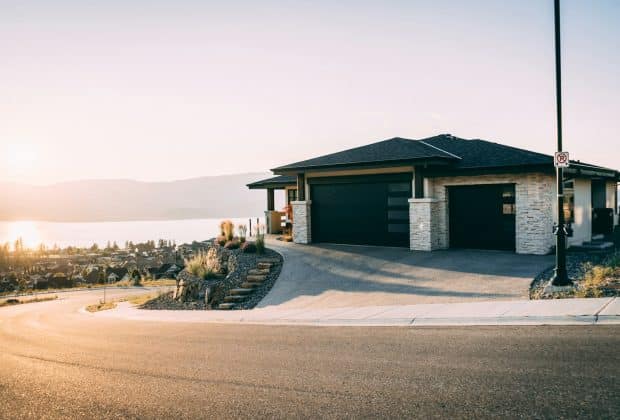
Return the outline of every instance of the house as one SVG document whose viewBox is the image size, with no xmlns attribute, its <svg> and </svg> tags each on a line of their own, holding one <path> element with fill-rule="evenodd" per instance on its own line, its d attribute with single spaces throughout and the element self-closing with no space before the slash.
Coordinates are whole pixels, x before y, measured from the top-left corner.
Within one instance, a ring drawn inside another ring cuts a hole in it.
<svg viewBox="0 0 620 420">
<path fill-rule="evenodd" d="M 552 232 L 557 213 L 555 169 L 552 156 L 478 139 L 468 140 L 444 134 L 420 140 L 395 138 L 278 167 L 272 170 L 276 177 L 248 184 L 249 189 L 267 189 L 267 221 L 271 220 L 274 209 L 273 190 L 285 190 L 287 202 L 293 207 L 293 241 L 304 244 L 318 242 L 398 246 L 427 251 L 451 248 L 473 248 L 510 250 L 525 254 L 547 254 L 554 248 L 555 238 Z M 608 233 L 618 222 L 617 184 L 620 176 L 619 171 L 572 160 L 564 174 L 565 198 L 564 213 L 573 230 L 568 245 L 577 245 L 590 241 L 598 234 Z"/>
</svg>

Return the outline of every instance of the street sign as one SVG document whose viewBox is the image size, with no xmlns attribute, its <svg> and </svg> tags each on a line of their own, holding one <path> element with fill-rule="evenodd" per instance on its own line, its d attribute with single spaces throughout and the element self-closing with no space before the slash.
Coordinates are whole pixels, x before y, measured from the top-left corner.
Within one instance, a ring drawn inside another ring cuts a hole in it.
<svg viewBox="0 0 620 420">
<path fill-rule="evenodd" d="M 569 153 L 567 152 L 555 152 L 554 159 L 554 166 L 564 168 L 569 167 Z"/>
</svg>

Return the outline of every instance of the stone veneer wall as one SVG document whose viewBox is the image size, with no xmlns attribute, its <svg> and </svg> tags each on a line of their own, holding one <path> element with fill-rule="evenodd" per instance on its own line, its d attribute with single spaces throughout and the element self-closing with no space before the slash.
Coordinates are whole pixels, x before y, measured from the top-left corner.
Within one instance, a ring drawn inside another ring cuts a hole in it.
<svg viewBox="0 0 620 420">
<path fill-rule="evenodd" d="M 430 251 L 443 248 L 442 239 L 445 226 L 441 224 L 441 218 L 438 216 L 441 210 L 439 200 L 432 198 L 422 198 L 420 199 L 409 199 L 410 231 L 410 249 L 417 250 Z"/>
<path fill-rule="evenodd" d="M 514 174 L 429 178 L 429 188 L 426 194 L 435 199 L 426 202 L 416 199 L 410 200 L 410 235 L 411 248 L 422 250 L 445 249 L 449 247 L 449 223 L 447 187 L 463 185 L 510 183 L 515 184 L 516 216 L 516 252 L 523 254 L 548 254 L 555 242 L 552 228 L 554 219 L 553 212 L 554 177 L 550 175 L 533 173 L 535 174 Z M 425 233 L 419 229 L 420 223 L 430 227 L 431 232 Z"/>
<path fill-rule="evenodd" d="M 295 201 L 291 202 L 293 213 L 293 242 L 301 244 L 307 244 L 311 243 L 311 201 Z"/>
</svg>

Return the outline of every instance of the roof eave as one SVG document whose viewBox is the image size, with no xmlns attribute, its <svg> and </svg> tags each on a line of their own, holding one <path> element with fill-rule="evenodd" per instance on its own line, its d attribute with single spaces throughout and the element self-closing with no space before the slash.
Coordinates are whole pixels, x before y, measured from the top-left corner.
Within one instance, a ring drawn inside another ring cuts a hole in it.
<svg viewBox="0 0 620 420">
<path fill-rule="evenodd" d="M 296 166 L 286 166 L 270 169 L 275 175 L 293 175 L 310 171 L 333 171 L 359 169 L 370 169 L 409 165 L 415 166 L 419 164 L 444 166 L 449 164 L 457 159 L 449 157 L 435 157 L 431 158 L 405 159 L 391 160 L 360 162 L 348 163 L 324 165 Z"/>
</svg>

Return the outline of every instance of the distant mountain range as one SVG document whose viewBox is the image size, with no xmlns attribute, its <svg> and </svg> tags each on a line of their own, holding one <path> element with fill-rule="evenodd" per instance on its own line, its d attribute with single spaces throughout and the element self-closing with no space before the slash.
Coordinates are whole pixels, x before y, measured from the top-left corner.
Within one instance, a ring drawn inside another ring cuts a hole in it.
<svg viewBox="0 0 620 420">
<path fill-rule="evenodd" d="M 248 190 L 245 184 L 268 177 L 270 173 L 249 173 L 242 174 L 204 177 L 167 182 L 143 182 L 128 180 L 91 180 L 67 182 L 44 186 L 36 186 L 11 183 L 0 183 L 0 220 L 32 220 L 66 222 L 122 221 L 139 220 L 161 220 L 199 218 L 212 218 L 260 216 L 266 208 L 266 192 L 259 190 Z"/>
</svg>

